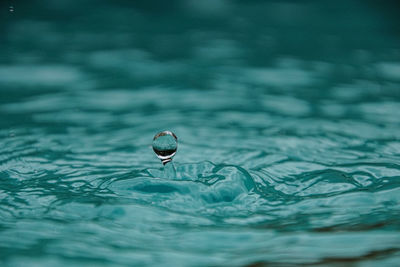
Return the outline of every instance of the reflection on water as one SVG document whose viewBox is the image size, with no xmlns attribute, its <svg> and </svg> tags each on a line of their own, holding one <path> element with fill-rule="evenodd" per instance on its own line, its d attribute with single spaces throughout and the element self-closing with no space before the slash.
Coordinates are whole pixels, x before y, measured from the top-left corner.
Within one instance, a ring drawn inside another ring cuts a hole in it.
<svg viewBox="0 0 400 267">
<path fill-rule="evenodd" d="M 351 1 L 324 3 L 317 1 L 141 1 L 81 1 L 79 5 L 68 1 L 24 1 L 13 2 L 14 12 L 9 12 L 10 3 L 0 3 L 0 193 L 0 265 L 11 266 L 127 265 L 216 266 L 283 265 L 298 264 L 309 265 L 350 264 L 370 266 L 396 266 L 400 258 L 400 182 L 400 117 L 400 43 L 396 4 L 381 5 Z M 179 137 L 179 151 L 174 158 L 177 175 L 167 180 L 151 147 L 153 134 L 169 129 Z"/>
</svg>

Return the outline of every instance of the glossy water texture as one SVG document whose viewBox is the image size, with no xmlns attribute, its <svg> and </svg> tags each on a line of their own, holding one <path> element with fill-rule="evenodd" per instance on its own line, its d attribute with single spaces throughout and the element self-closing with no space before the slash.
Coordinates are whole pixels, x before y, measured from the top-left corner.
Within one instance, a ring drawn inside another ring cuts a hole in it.
<svg viewBox="0 0 400 267">
<path fill-rule="evenodd" d="M 11 14 L 6 0 L 0 8 L 0 266 L 276 266 L 301 265 L 398 266 L 400 259 L 400 32 L 396 2 L 382 6 L 366 1 L 228 1 L 224 0 L 184 1 L 113 1 L 21 0 L 12 2 L 14 10 Z M 152 151 L 152 138 L 158 131 L 172 130 L 179 137 L 179 149 L 174 159 L 176 175 L 166 179 L 161 162 Z"/>
</svg>

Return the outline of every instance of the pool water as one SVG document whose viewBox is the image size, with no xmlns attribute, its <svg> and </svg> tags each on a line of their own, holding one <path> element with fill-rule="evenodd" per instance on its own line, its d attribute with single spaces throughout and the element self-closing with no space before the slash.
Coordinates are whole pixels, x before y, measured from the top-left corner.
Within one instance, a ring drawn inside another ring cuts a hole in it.
<svg viewBox="0 0 400 267">
<path fill-rule="evenodd" d="M 65 0 L 2 1 L 0 11 L 0 266 L 286 266 L 297 265 L 398 266 L 400 259 L 400 31 L 395 1 L 380 5 L 371 1 L 233 1 L 221 0 L 125 1 L 85 0 L 75 3 Z M 162 165 L 150 146 L 154 135 L 163 130 L 173 131 L 178 137 L 178 150 L 173 161 L 176 171 L 174 177 L 164 176 Z"/>
</svg>

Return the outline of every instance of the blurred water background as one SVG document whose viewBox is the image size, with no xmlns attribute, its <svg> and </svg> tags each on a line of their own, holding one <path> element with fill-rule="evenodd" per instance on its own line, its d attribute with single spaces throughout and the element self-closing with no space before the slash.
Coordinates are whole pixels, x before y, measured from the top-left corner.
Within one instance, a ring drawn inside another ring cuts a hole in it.
<svg viewBox="0 0 400 267">
<path fill-rule="evenodd" d="M 154 266 L 282 266 L 299 265 L 398 266 L 400 259 L 400 37 L 399 5 L 394 1 L 340 1 L 174 0 L 170 1 L 40 0 L 7 0 L 0 3 L 0 266 Z M 151 149 L 152 136 L 162 130 L 172 130 L 179 138 L 179 148 L 174 160 L 177 171 L 176 179 L 160 178 L 162 166 Z"/>
</svg>

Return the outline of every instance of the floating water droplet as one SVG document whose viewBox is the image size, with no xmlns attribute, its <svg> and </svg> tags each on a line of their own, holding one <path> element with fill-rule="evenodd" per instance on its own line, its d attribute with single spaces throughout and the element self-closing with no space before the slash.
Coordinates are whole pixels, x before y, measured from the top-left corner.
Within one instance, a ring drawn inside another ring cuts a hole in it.
<svg viewBox="0 0 400 267">
<path fill-rule="evenodd" d="M 10 6 L 9 9 L 10 12 L 14 12 L 14 7 L 12 6 Z"/>
<path fill-rule="evenodd" d="M 164 165 L 172 160 L 172 157 L 176 154 L 177 148 L 177 138 L 175 134 L 169 131 L 164 131 L 155 135 L 153 139 L 153 149 L 157 156 L 162 162 Z"/>
</svg>

